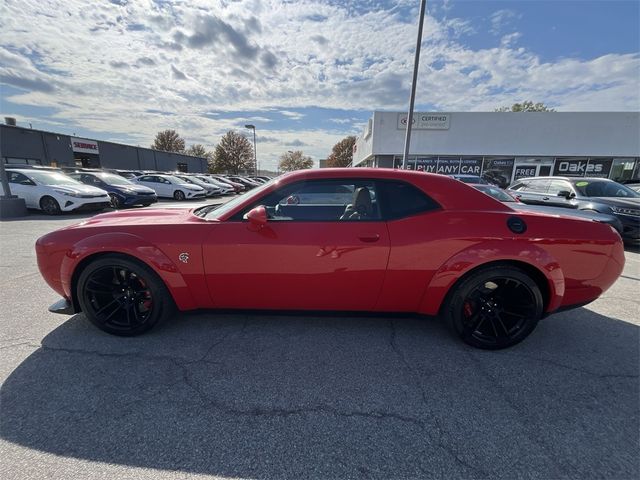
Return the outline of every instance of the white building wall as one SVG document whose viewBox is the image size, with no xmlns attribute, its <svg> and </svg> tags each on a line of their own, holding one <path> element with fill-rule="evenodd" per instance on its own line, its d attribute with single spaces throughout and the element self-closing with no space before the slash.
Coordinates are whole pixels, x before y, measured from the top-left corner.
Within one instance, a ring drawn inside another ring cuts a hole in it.
<svg viewBox="0 0 640 480">
<path fill-rule="evenodd" d="M 428 155 L 525 156 L 579 156 L 640 157 L 640 112 L 449 112 L 449 128 L 445 130 L 412 130 L 410 154 Z M 399 115 L 407 115 L 399 112 L 374 112 L 369 136 L 362 135 L 357 139 L 353 165 L 357 165 L 372 155 L 401 155 L 404 148 L 405 129 L 398 127 Z M 431 116 L 439 113 L 429 112 Z"/>
</svg>

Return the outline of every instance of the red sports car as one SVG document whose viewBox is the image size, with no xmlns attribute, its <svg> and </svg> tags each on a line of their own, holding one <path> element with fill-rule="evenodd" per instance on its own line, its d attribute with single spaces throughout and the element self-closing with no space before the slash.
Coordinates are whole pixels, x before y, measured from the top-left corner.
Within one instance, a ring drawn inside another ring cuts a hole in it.
<svg viewBox="0 0 640 480">
<path fill-rule="evenodd" d="M 614 283 L 624 267 L 624 252 L 620 236 L 610 226 L 594 222 L 518 212 L 461 182 L 440 175 L 396 170 L 359 168 L 307 170 L 286 174 L 222 205 L 187 209 L 161 209 L 107 213 L 43 236 L 36 245 L 39 268 L 47 283 L 64 298 L 50 310 L 68 314 L 82 311 L 91 322 L 106 332 L 121 335 L 140 335 L 171 315 L 172 310 L 216 309 L 367 311 L 441 315 L 459 338 L 476 347 L 495 349 L 517 344 L 531 333 L 540 318 L 559 310 L 581 306 L 594 300 Z"/>
</svg>

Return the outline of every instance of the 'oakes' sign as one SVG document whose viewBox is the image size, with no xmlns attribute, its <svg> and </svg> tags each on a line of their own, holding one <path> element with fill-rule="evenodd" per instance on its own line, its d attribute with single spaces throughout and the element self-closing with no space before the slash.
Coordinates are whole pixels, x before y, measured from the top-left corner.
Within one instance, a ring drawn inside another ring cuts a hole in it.
<svg viewBox="0 0 640 480">
<path fill-rule="evenodd" d="M 558 159 L 555 164 L 554 171 L 554 175 L 562 176 L 581 177 L 585 176 L 602 177 L 608 177 L 611 167 L 611 159 L 593 160 L 562 160 Z"/>
<path fill-rule="evenodd" d="M 99 154 L 99 151 L 97 141 L 79 138 L 73 138 L 72 136 L 71 140 L 72 150 L 79 153 L 86 153 Z"/>
</svg>

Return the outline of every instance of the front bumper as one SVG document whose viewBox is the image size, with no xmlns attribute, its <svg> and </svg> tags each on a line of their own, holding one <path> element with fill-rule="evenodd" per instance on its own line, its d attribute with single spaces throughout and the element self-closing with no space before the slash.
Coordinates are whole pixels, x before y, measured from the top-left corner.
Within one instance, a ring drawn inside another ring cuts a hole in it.
<svg viewBox="0 0 640 480">
<path fill-rule="evenodd" d="M 148 205 L 153 203 L 157 203 L 158 199 L 157 200 L 157 195 L 154 194 L 150 195 L 135 195 L 121 196 L 123 206 L 127 206 Z"/>
<path fill-rule="evenodd" d="M 48 310 L 52 313 L 67 315 L 72 315 L 78 313 L 70 300 L 63 298 L 51 305 Z"/>
<path fill-rule="evenodd" d="M 640 217 L 633 217 L 625 215 L 617 215 L 615 216 L 621 220 L 623 229 L 621 235 L 625 243 L 632 244 L 640 244 Z"/>
<path fill-rule="evenodd" d="M 67 210 L 66 211 L 80 212 L 91 211 L 97 211 L 102 210 L 111 206 L 110 202 L 95 202 L 91 203 L 86 203 Z"/>
</svg>

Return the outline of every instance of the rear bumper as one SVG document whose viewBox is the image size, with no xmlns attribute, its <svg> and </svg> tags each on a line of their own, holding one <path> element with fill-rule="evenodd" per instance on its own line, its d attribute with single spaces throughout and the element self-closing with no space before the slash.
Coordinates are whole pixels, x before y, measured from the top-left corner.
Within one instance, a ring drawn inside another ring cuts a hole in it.
<svg viewBox="0 0 640 480">
<path fill-rule="evenodd" d="M 51 305 L 48 310 L 52 313 L 67 315 L 72 315 L 78 313 L 70 300 L 63 298 Z"/>
</svg>

